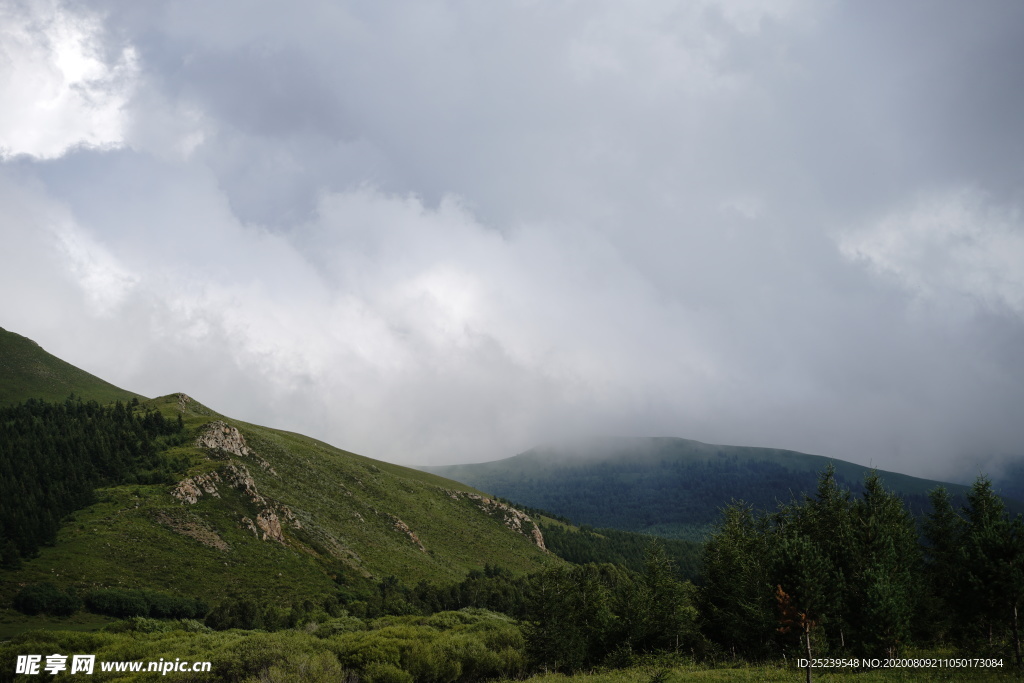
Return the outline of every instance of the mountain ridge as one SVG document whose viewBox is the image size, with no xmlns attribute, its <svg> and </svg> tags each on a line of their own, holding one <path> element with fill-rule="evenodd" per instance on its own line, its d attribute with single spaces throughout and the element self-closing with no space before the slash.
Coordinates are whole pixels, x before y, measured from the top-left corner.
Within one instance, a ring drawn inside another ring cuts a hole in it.
<svg viewBox="0 0 1024 683">
<path fill-rule="evenodd" d="M 32 398 L 54 401 L 62 401 L 72 394 L 105 403 L 121 400 L 144 399 L 142 395 L 122 389 L 73 365 L 47 352 L 36 342 L 28 338 L 0 327 L 0 395 L 0 406 L 13 404 Z"/>
<path fill-rule="evenodd" d="M 21 558 L 19 567 L 0 570 L 0 602 L 8 602 L 22 586 L 51 582 L 80 592 L 102 588 L 153 589 L 215 601 L 231 595 L 291 605 L 312 597 L 366 591 L 368 583 L 391 576 L 410 585 L 420 580 L 448 584 L 491 562 L 521 574 L 563 562 L 544 548 L 540 530 L 528 516 L 460 482 L 352 453 L 306 436 L 240 421 L 220 414 L 183 393 L 149 399 L 121 389 L 50 355 L 35 342 L 5 330 L 0 333 L 0 386 L 4 387 L 2 410 L 14 410 L 19 401 L 44 398 L 55 406 L 51 413 L 75 415 L 87 401 L 111 404 L 105 410 L 128 412 L 138 416 L 159 413 L 166 424 L 178 423 L 182 434 L 160 453 L 162 473 L 173 468 L 174 476 L 156 483 L 149 478 L 98 482 L 94 503 L 66 515 L 53 546 L 40 546 L 37 556 Z"/>
<path fill-rule="evenodd" d="M 540 508 L 572 519 L 576 523 L 699 541 L 710 529 L 720 509 L 736 498 L 765 511 L 814 492 L 819 473 L 831 465 L 840 483 L 856 493 L 869 468 L 838 459 L 783 449 L 720 445 L 675 437 L 589 437 L 539 446 L 505 459 L 485 463 L 420 467 L 424 471 L 452 478 L 530 507 Z M 897 491 L 915 514 L 921 515 L 928 509 L 927 493 L 937 486 L 944 486 L 957 501 L 963 501 L 970 487 L 876 469 L 886 486 Z M 1024 504 L 1008 499 L 1010 510 L 1024 512 Z"/>
</svg>

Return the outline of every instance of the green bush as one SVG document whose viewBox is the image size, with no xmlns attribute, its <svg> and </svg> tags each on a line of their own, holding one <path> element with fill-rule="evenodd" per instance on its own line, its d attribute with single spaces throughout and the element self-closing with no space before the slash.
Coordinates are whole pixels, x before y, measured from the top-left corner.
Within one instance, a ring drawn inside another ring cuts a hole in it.
<svg viewBox="0 0 1024 683">
<path fill-rule="evenodd" d="M 122 618 L 135 617 L 148 617 L 150 613 L 150 605 L 141 591 L 118 589 L 97 589 L 86 595 L 85 600 L 86 607 L 93 613 Z"/>
<path fill-rule="evenodd" d="M 348 616 L 328 620 L 318 626 L 312 633 L 319 638 L 326 638 L 344 633 L 348 633 L 358 631 L 363 631 L 367 629 L 366 623 L 357 618 Z"/>
<path fill-rule="evenodd" d="M 391 664 L 374 662 L 370 664 L 364 669 L 364 673 L 367 683 L 413 683 L 414 679 L 411 674 Z"/>
<path fill-rule="evenodd" d="M 13 608 L 24 614 L 29 615 L 46 614 L 56 616 L 70 616 L 79 610 L 82 605 L 82 601 L 72 593 L 63 592 L 50 583 L 45 583 L 25 587 L 13 598 Z"/>
<path fill-rule="evenodd" d="M 161 620 L 144 617 L 132 617 L 109 625 L 102 630 L 112 633 L 123 633 L 127 632 L 144 633 L 164 633 L 176 631 L 183 631 L 191 633 L 209 633 L 213 631 L 201 622 L 193 619 L 167 620 Z"/>
<path fill-rule="evenodd" d="M 253 677 L 246 679 L 245 683 L 335 683 L 348 680 L 347 673 L 343 670 L 335 657 L 329 653 L 319 653 L 311 655 L 302 655 L 291 658 L 281 664 L 272 666 L 265 672 Z"/>
</svg>

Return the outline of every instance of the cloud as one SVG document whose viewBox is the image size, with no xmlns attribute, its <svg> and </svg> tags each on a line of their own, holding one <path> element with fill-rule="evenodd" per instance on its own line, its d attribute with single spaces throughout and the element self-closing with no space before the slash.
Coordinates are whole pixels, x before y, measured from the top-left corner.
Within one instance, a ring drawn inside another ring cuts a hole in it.
<svg viewBox="0 0 1024 683">
<path fill-rule="evenodd" d="M 863 263 L 877 273 L 894 280 L 917 296 L 934 303 L 965 300 L 971 305 L 1020 314 L 1024 313 L 1024 223 L 1019 208 L 996 205 L 983 193 L 974 189 L 959 189 L 918 199 L 909 209 L 898 210 L 861 229 L 847 232 L 840 239 L 840 248 L 847 257 Z"/>
<path fill-rule="evenodd" d="M 87 11 L 72 11 L 54 0 L 27 3 L 5 3 L 0 9 L 0 95 L 5 104 L 0 113 L 0 155 L 7 157 L 23 153 L 44 159 L 58 157 L 73 146 L 107 147 L 121 145 L 124 122 L 122 108 L 130 95 L 137 69 L 135 52 L 128 46 L 115 55 L 104 54 L 101 19 Z"/>
<path fill-rule="evenodd" d="M 787 447 L 919 472 L 952 471 L 966 456 L 1019 451 L 1022 427 L 1005 410 L 1024 399 L 1019 169 L 1013 140 L 1022 139 L 1013 56 L 1021 44 L 1016 11 L 992 2 L 939 12 L 922 5 L 887 10 L 849 2 L 507 2 L 483 6 L 438 0 L 408 6 L 313 1 L 286 12 L 270 3 L 98 2 L 82 5 L 31 3 L 5 6 L 11 109 L 0 117 L 7 153 L 0 163 L 1 283 L 33 294 L 0 303 L 3 324 L 94 373 L 147 395 L 186 391 L 228 415 L 305 432 L 374 457 L 406 462 L 452 462 L 504 457 L 552 437 L 599 432 L 676 435 L 716 442 Z"/>
</svg>

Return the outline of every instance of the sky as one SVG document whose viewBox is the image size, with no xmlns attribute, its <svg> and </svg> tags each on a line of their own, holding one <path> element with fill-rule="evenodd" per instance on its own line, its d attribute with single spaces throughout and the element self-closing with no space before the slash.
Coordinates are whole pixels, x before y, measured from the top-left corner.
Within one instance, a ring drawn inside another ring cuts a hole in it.
<svg viewBox="0 0 1024 683">
<path fill-rule="evenodd" d="M 306 433 L 352 451 L 400 464 L 448 464 L 502 459 L 556 438 L 600 434 L 684 437 L 712 443 L 789 448 L 922 476 L 967 479 L 1024 450 L 1024 4 L 1001 2 L 781 0 L 495 0 L 242 2 L 0 0 L 0 324 L 93 374 L 149 397 L 182 392 L 233 418 Z"/>
</svg>

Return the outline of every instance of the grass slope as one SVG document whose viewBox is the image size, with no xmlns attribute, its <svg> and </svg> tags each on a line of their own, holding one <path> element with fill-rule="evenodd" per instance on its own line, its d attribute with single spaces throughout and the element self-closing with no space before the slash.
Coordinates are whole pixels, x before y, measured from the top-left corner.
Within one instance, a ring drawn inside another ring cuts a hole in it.
<svg viewBox="0 0 1024 683">
<path fill-rule="evenodd" d="M 426 471 L 455 479 L 519 503 L 568 517 L 577 523 L 655 534 L 671 538 L 700 539 L 718 518 L 720 508 L 735 500 L 743 500 L 760 509 L 770 509 L 814 490 L 818 472 L 833 464 L 839 480 L 856 493 L 868 468 L 848 462 L 786 450 L 716 445 L 683 439 L 682 438 L 597 438 L 539 447 L 510 458 L 488 463 L 420 468 Z M 928 509 L 927 492 L 941 484 L 962 501 L 968 487 L 879 470 L 885 485 L 901 494 L 917 515 Z M 1007 501 L 1013 512 L 1023 508 L 1017 501 Z"/>
<path fill-rule="evenodd" d="M 13 570 L 0 570 L 0 607 L 7 605 L 22 586 L 46 581 L 84 593 L 100 587 L 143 588 L 202 598 L 214 605 L 227 596 L 250 597 L 284 606 L 309 598 L 318 600 L 366 580 L 394 576 L 410 586 L 421 580 L 439 583 L 455 582 L 489 562 L 522 574 L 562 561 L 536 546 L 528 536 L 510 528 L 503 511 L 485 508 L 476 489 L 438 476 L 353 454 L 301 435 L 228 419 L 181 394 L 141 401 L 140 410 L 155 408 L 172 420 L 181 415 L 189 435 L 187 443 L 166 453 L 187 463 L 180 480 L 205 475 L 215 479 L 216 495 L 205 492 L 192 504 L 173 496 L 174 485 L 121 485 L 97 490 L 97 503 L 68 515 L 54 544 Z M 134 396 L 51 356 L 32 341 L 6 331 L 0 334 L 0 385 L 4 402 L 13 403 L 32 397 L 62 400 L 70 393 L 94 400 L 130 399 Z M 217 420 L 237 428 L 252 452 L 208 449 L 193 444 Z M 272 513 L 281 524 L 281 538 L 274 540 L 253 527 Z"/>
<path fill-rule="evenodd" d="M 178 447 L 173 455 L 190 458 L 189 476 L 219 473 L 218 496 L 204 494 L 192 505 L 172 497 L 170 486 L 118 486 L 99 490 L 99 502 L 70 516 L 58 535 L 58 542 L 19 569 L 0 573 L 0 596 L 8 602 L 21 585 L 46 581 L 84 591 L 99 587 L 147 588 L 203 598 L 214 603 L 231 594 L 286 605 L 312 597 L 321 598 L 363 578 L 381 578 L 392 574 L 409 585 L 421 580 L 442 583 L 459 580 L 470 570 L 491 562 L 521 573 L 559 562 L 464 495 L 476 490 L 441 477 L 352 454 L 304 436 L 234 421 L 254 454 L 244 457 L 196 447 Z M 280 515 L 283 541 L 264 540 L 246 525 L 268 507 Z M 220 416 L 191 400 L 184 409 L 186 427 L 198 434 Z M 244 467 L 265 504 L 255 503 L 246 491 L 225 483 L 228 467 Z M 184 402 L 176 395 L 142 403 L 175 417 Z M 280 512 L 286 506 L 301 526 L 291 526 Z"/>
<path fill-rule="evenodd" d="M 46 352 L 36 342 L 15 333 L 0 328 L 0 405 L 9 405 L 21 402 L 29 398 L 43 399 L 49 401 L 62 401 L 72 394 L 104 404 L 120 400 L 125 401 L 143 397 L 110 384 Z"/>
</svg>

